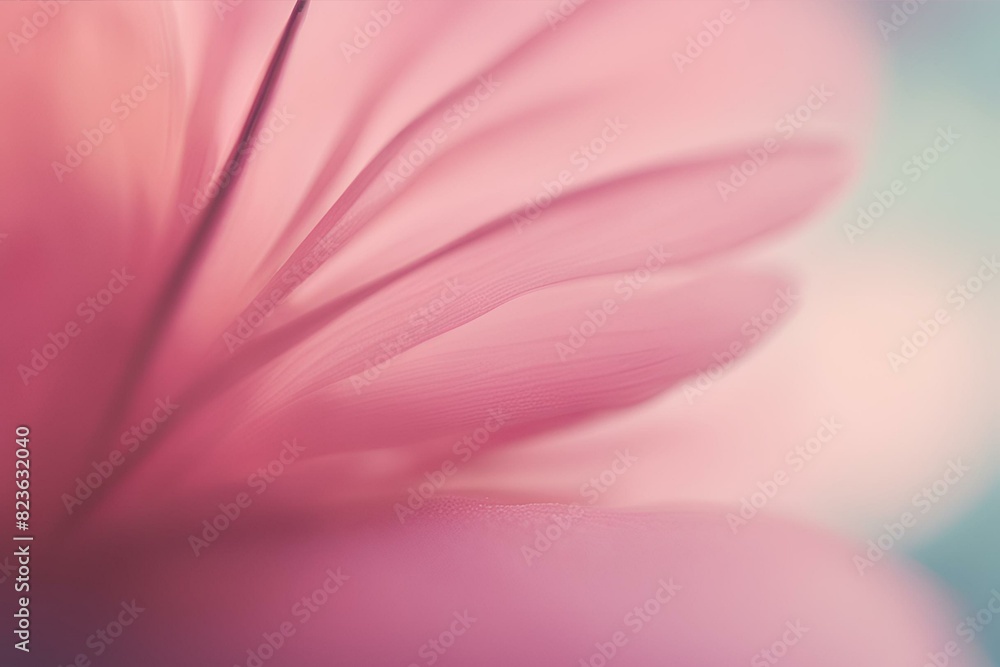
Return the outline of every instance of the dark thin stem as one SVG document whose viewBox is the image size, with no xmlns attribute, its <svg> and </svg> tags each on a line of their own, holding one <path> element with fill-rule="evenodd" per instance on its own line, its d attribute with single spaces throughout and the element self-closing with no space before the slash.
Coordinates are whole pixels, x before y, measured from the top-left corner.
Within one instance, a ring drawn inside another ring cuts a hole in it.
<svg viewBox="0 0 1000 667">
<path fill-rule="evenodd" d="M 241 167 L 256 128 L 270 100 L 288 56 L 297 30 L 301 23 L 309 0 L 297 0 L 270 61 L 236 142 L 225 164 L 224 173 L 232 174 L 229 181 L 209 203 L 201 215 L 191 239 L 178 261 L 168 281 L 155 301 L 151 316 L 140 334 L 138 342 L 130 357 L 123 376 L 112 396 L 112 400 L 89 448 L 94 456 L 103 456 L 105 447 L 132 401 L 132 395 L 147 369 L 150 361 L 194 275 L 195 271 L 223 217 L 228 199 L 241 174 Z M 83 514 L 95 507 L 99 495 L 104 495 L 115 480 L 110 479 L 76 512 L 75 521 L 82 522 Z"/>
</svg>

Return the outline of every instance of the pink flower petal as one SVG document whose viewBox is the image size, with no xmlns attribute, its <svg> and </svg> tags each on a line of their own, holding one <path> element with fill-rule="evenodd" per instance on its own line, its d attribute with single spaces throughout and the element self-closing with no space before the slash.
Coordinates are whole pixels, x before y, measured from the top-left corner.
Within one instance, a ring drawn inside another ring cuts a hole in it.
<svg viewBox="0 0 1000 667">
<path fill-rule="evenodd" d="M 152 543 L 152 554 L 122 562 L 98 604 L 79 588 L 80 599 L 97 619 L 114 612 L 119 600 L 136 600 L 147 611 L 108 652 L 106 665 L 135 664 L 139 655 L 155 655 L 160 664 L 245 664 L 262 643 L 270 666 L 314 664 L 332 660 L 349 665 L 425 664 L 431 651 L 442 665 L 502 665 L 605 664 L 593 656 L 615 651 L 608 664 L 638 666 L 768 664 L 764 651 L 790 665 L 880 667 L 884 665 L 921 665 L 952 640 L 941 597 L 915 574 L 883 561 L 860 575 L 853 560 L 864 548 L 764 518 L 734 536 L 722 510 L 705 509 L 657 514 L 622 514 L 558 505 L 503 506 L 451 501 L 434 503 L 401 525 L 388 507 L 359 525 L 327 520 L 288 523 L 281 539 L 262 542 L 254 505 L 197 558 L 179 534 L 174 541 Z M 950 665 L 982 665 L 976 651 L 964 643 Z M 285 624 L 289 635 L 274 654 L 266 651 L 266 639 Z M 67 649 L 94 629 L 86 625 L 64 635 Z M 315 537 L 321 524 L 329 536 Z M 185 581 L 183 589 L 163 582 Z"/>
</svg>

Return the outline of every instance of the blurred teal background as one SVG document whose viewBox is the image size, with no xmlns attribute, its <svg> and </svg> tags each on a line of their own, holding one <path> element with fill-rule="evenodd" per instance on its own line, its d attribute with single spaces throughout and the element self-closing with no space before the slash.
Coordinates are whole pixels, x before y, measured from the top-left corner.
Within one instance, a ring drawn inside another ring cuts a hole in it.
<svg viewBox="0 0 1000 667">
<path fill-rule="evenodd" d="M 1000 169 L 995 162 L 1000 151 L 1000 2 L 930 0 L 913 13 L 898 30 L 878 29 L 887 52 L 884 105 L 878 126 L 867 187 L 881 186 L 879 174 L 885 174 L 925 141 L 927 129 L 950 124 L 976 147 L 964 153 L 961 160 L 942 163 L 904 205 L 908 207 L 907 228 L 896 230 L 895 239 L 885 238 L 884 243 L 898 242 L 900 238 L 924 237 L 935 247 L 988 255 L 1000 247 Z M 966 615 L 982 610 L 1000 586 L 1000 475 L 993 469 L 991 489 L 929 540 L 909 546 L 909 555 L 936 574 L 951 590 Z M 1000 667 L 1000 614 L 983 614 L 988 620 L 974 640 Z M 900 3 L 880 2 L 869 5 L 876 27 L 879 20 L 890 21 Z M 979 445 L 982 451 L 995 451 L 1000 445 L 1000 425 L 995 418 L 992 436 Z M 996 411 L 1000 398 L 995 375 L 991 384 L 980 388 Z M 998 352 L 992 344 L 984 362 L 997 369 Z M 996 324 L 996 299 L 984 304 L 992 308 Z"/>
</svg>

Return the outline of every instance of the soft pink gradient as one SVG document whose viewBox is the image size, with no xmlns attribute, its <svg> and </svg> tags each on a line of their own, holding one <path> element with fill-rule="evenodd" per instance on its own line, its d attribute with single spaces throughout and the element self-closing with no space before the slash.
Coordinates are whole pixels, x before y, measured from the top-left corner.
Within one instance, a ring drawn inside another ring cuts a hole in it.
<svg viewBox="0 0 1000 667">
<path fill-rule="evenodd" d="M 650 399 L 697 372 L 791 281 L 774 271 L 727 266 L 720 255 L 815 214 L 851 178 L 870 115 L 872 53 L 849 8 L 823 3 L 636 2 L 583 4 L 553 30 L 544 15 L 558 3 L 421 2 L 408 4 L 379 37 L 347 63 L 339 45 L 383 3 L 316 2 L 309 8 L 264 116 L 287 108 L 293 119 L 246 165 L 178 307 L 170 310 L 154 351 L 136 361 L 140 381 L 125 392 L 120 383 L 140 335 L 198 224 L 182 213 L 229 153 L 291 5 L 248 1 L 220 16 L 212 3 L 72 4 L 0 73 L 0 84 L 19 93 L 0 113 L 5 127 L 17 129 L 0 174 L 11 187 L 2 222 L 8 232 L 2 297 L 8 313 L 4 419 L 31 425 L 35 444 L 35 523 L 47 541 L 38 624 L 61 628 L 51 656 L 64 661 L 120 599 L 139 598 L 149 617 L 108 653 L 106 665 L 238 663 L 298 597 L 319 585 L 326 567 L 342 567 L 351 580 L 269 664 L 403 664 L 456 613 L 468 608 L 480 619 L 441 664 L 548 664 L 585 658 L 619 628 L 621 616 L 672 576 L 684 589 L 615 664 L 727 664 L 749 660 L 799 618 L 810 630 L 787 664 L 915 665 L 944 641 L 939 597 L 927 585 L 887 564 L 860 578 L 851 560 L 856 547 L 764 519 L 747 534 L 732 535 L 719 509 L 611 515 L 590 508 L 536 564 L 526 564 L 521 548 L 560 506 L 512 504 L 563 497 L 557 485 L 528 483 L 544 462 L 523 457 L 520 484 L 494 478 L 476 490 L 491 502 L 435 501 L 401 526 L 392 507 L 463 436 L 500 409 L 506 422 L 489 445 L 498 449 L 571 432 L 600 460 L 634 444 L 628 431 L 585 430 L 591 419 Z M 714 184 L 774 132 L 774 123 L 822 84 L 835 92 L 814 123 L 798 132 L 730 202 L 720 200 Z M 187 539 L 293 438 L 307 451 L 203 556 L 193 556 Z M 120 445 L 117 437 L 168 396 L 182 407 L 66 523 L 62 496 Z M 74 172 L 57 181 L 50 165 L 148 71 L 161 66 L 170 75 Z M 77 315 L 77 305 L 123 268 L 136 279 L 27 387 L 14 369 Z M 576 354 L 561 362 L 556 345 L 627 275 L 661 252 L 670 259 Z M 611 122 L 626 128 L 530 226 L 518 227 L 509 219 Z M 400 187 L 390 187 L 384 172 L 441 126 L 449 107 L 492 79 L 500 84 Z M 685 72 L 677 72 L 670 54 L 725 9 L 737 19 Z M 253 302 L 277 290 L 281 305 L 233 351 L 223 338 Z M 404 340 L 389 366 L 359 392 L 351 380 L 387 341 Z M 328 234 L 331 259 L 291 290 L 283 279 Z M 468 287 L 459 299 L 416 330 L 412 319 L 452 280 Z M 663 445 L 664 432 L 647 430 L 634 439 L 637 451 Z M 711 461 L 683 470 L 691 485 L 708 477 Z M 4 23 L 18 23 L 18 7 L 4 5 Z"/>
<path fill-rule="evenodd" d="M 402 526 L 391 515 L 357 516 L 349 521 L 328 516 L 279 521 L 248 517 L 196 561 L 184 545 L 159 540 L 147 544 L 142 558 L 119 562 L 115 585 L 104 594 L 146 600 L 150 623 L 134 628 L 141 638 L 122 664 L 134 664 L 146 656 L 156 656 L 157 664 L 179 664 L 194 650 L 205 664 L 246 664 L 248 649 L 255 649 L 286 620 L 296 629 L 273 662 L 284 665 L 319 665 L 334 661 L 369 665 L 426 664 L 417 653 L 423 644 L 449 629 L 454 613 L 469 612 L 476 620 L 440 660 L 441 664 L 494 666 L 514 663 L 528 665 L 579 664 L 621 630 L 628 638 L 613 664 L 682 666 L 749 664 L 756 654 L 782 639 L 790 622 L 808 630 L 789 648 L 782 664 L 815 666 L 901 664 L 922 665 L 928 652 L 941 650 L 948 640 L 948 610 L 920 578 L 883 563 L 859 577 L 852 561 L 856 548 L 807 529 L 762 519 L 749 531 L 734 536 L 715 513 L 682 508 L 656 514 L 612 512 L 543 504 L 502 506 L 453 500 L 437 501 Z M 323 585 L 329 568 L 349 578 L 305 619 L 294 604 Z M 631 611 L 655 596 L 662 582 L 681 586 L 672 599 L 642 616 Z M 560 519 L 567 525 L 546 550 L 536 531 L 550 530 Z M 950 665 L 976 665 L 974 653 L 965 652 Z M 525 548 L 543 548 L 526 563 Z"/>
</svg>

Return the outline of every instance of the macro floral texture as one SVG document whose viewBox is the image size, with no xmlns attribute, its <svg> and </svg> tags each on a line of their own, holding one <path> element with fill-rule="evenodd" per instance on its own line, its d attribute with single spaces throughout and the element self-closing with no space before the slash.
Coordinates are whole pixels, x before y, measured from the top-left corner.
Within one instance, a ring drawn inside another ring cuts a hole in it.
<svg viewBox="0 0 1000 667">
<path fill-rule="evenodd" d="M 711 478 L 711 466 L 665 420 L 635 422 L 635 408 L 667 392 L 691 400 L 767 343 L 805 299 L 792 273 L 751 253 L 826 211 L 854 180 L 873 124 L 878 54 L 854 4 L 736 0 L 723 2 L 265 2 L 37 2 L 43 21 L 13 2 L 1 6 L 13 56 L 0 69 L 9 98 L 3 109 L 3 261 L 5 429 L 31 425 L 33 553 L 31 664 L 72 665 L 731 665 L 918 665 L 948 641 L 950 603 L 920 572 L 887 558 L 864 566 L 864 548 L 805 524 L 705 502 L 700 493 L 622 502 L 639 477 L 678 476 L 694 488 Z M 834 415 L 815 420 L 817 444 L 835 438 L 843 426 Z M 759 396 L 747 391 L 740 411 L 751 415 Z M 758 489 L 767 498 L 783 483 L 774 477 Z M 970 650 L 949 664 L 979 664 Z M 739 442 L 742 455 L 755 456 L 755 442 Z"/>
</svg>

